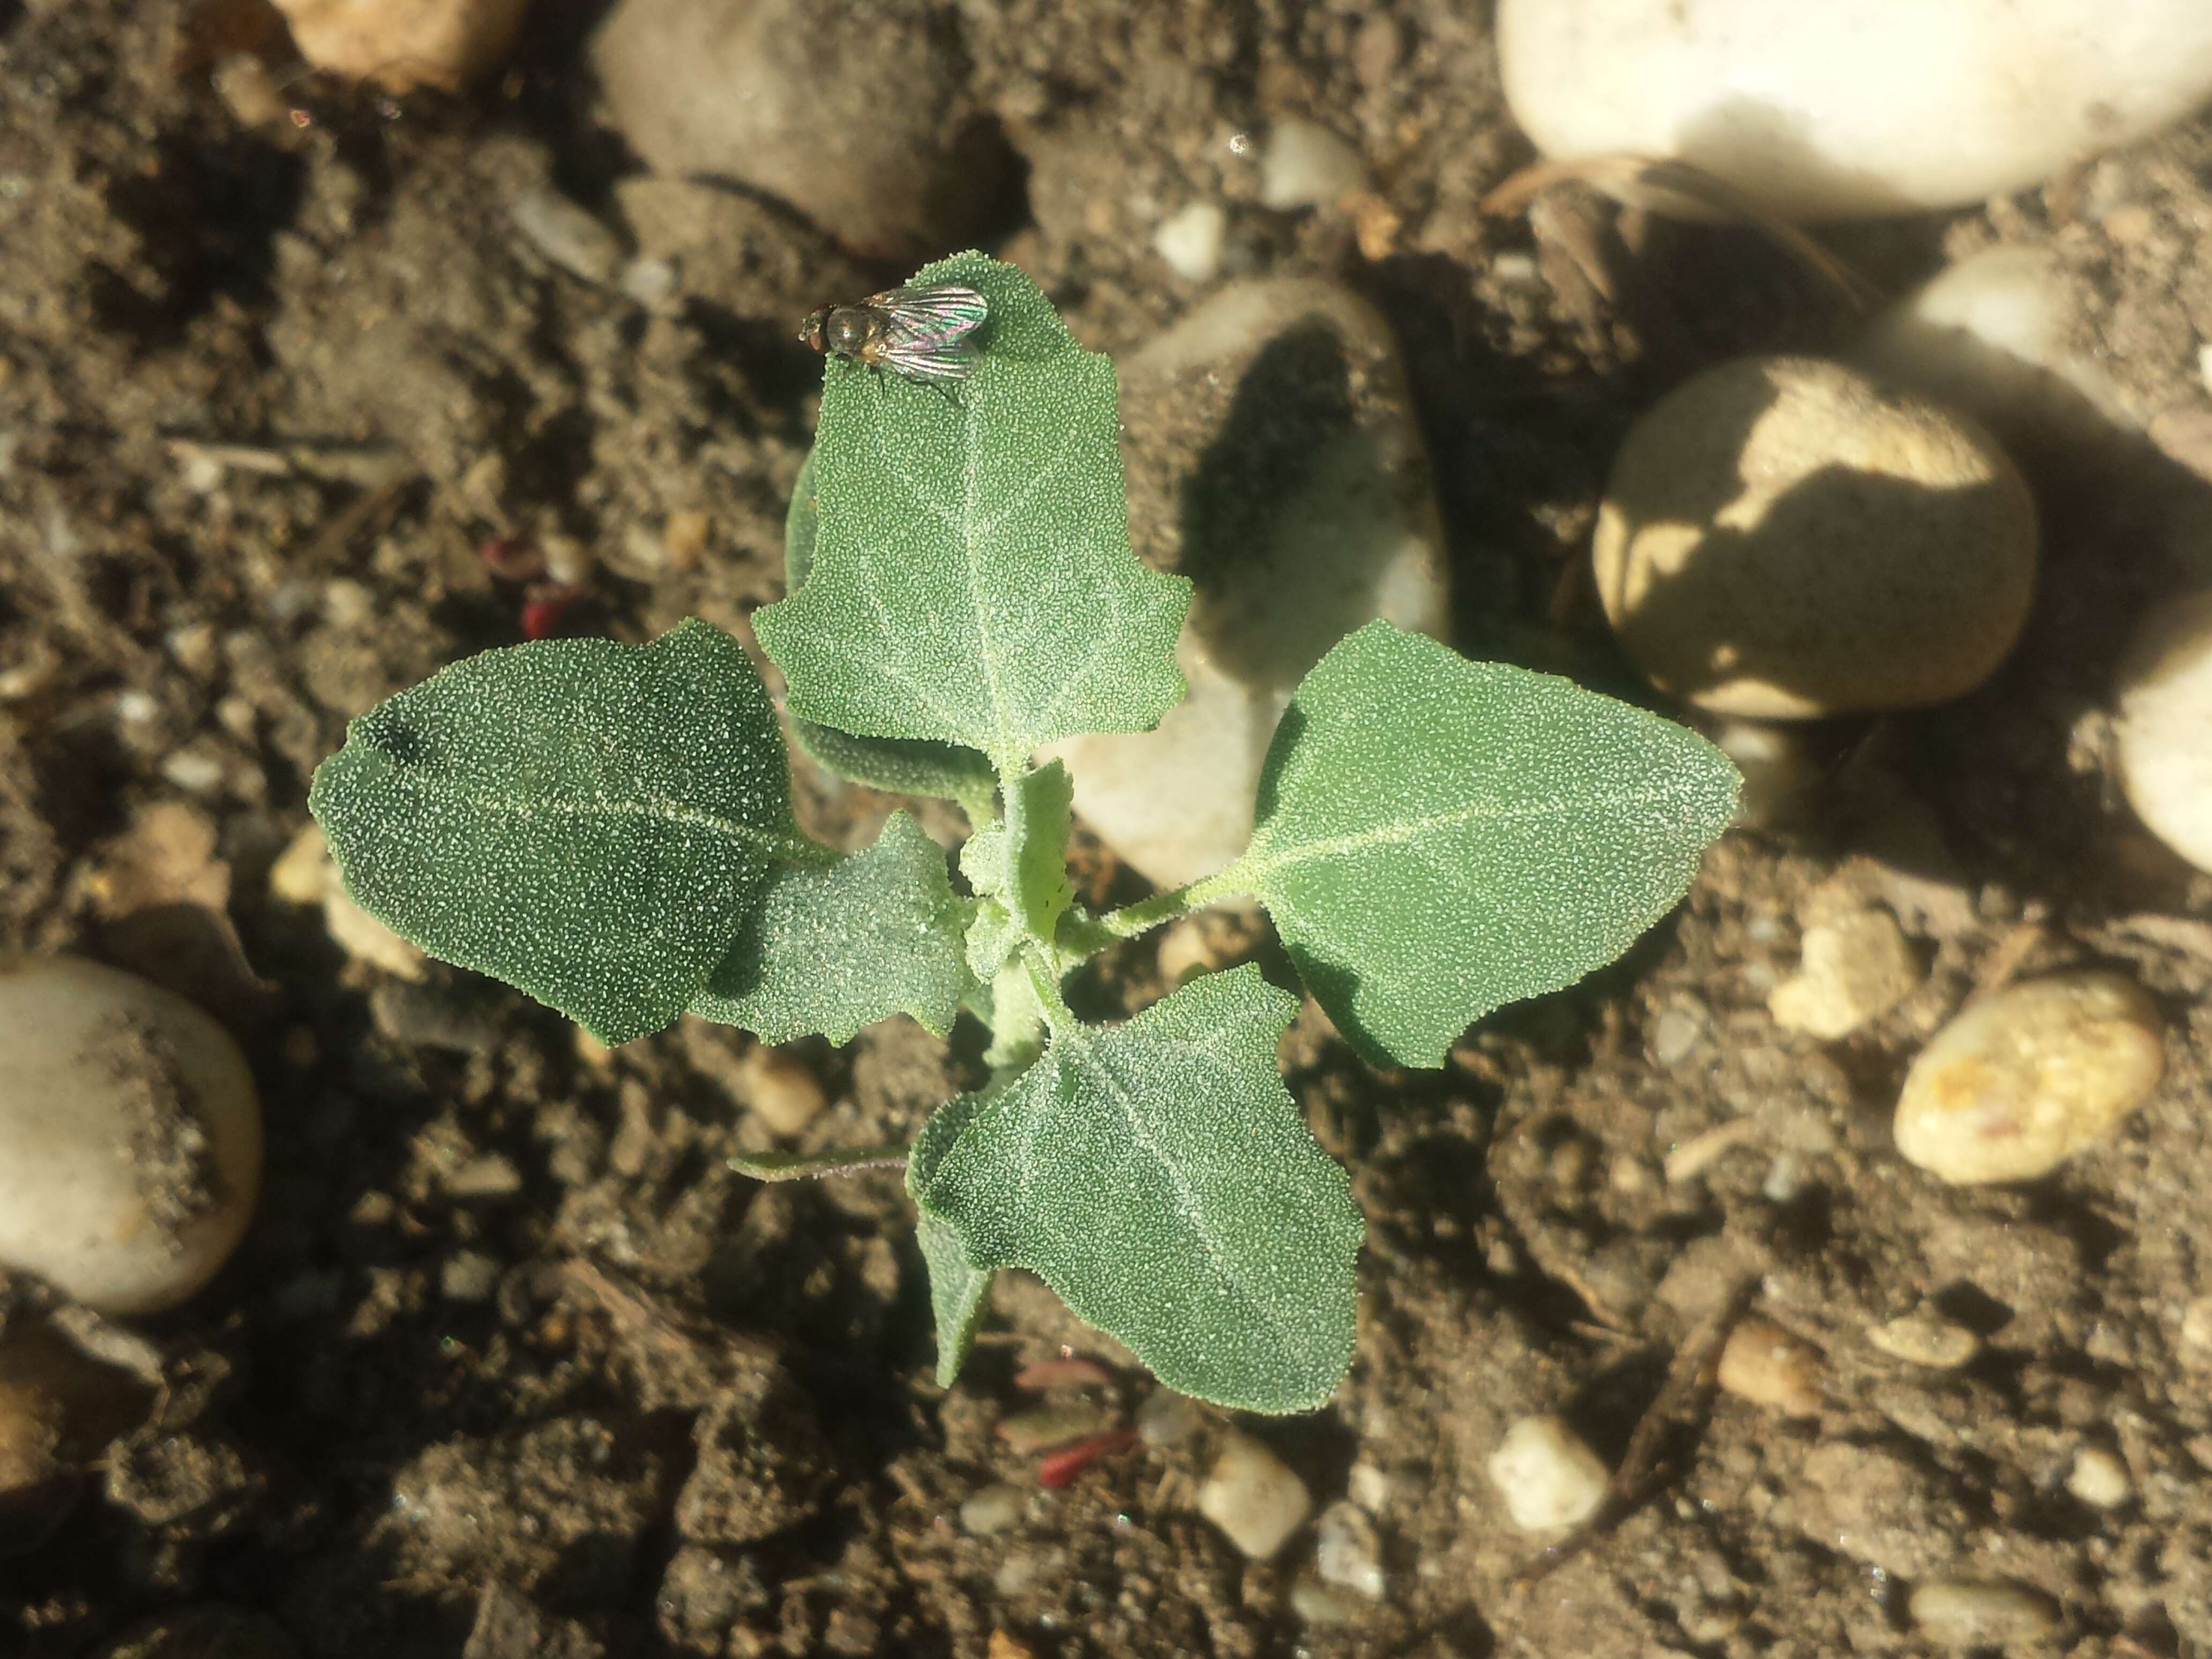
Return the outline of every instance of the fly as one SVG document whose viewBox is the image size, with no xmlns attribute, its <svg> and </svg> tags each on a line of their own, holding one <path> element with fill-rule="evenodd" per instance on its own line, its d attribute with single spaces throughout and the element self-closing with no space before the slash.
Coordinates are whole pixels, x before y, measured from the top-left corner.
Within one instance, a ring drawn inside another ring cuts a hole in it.
<svg viewBox="0 0 2212 1659">
<path fill-rule="evenodd" d="M 823 307 L 809 313 L 800 325 L 798 338 L 819 354 L 890 371 L 917 384 L 942 388 L 955 386 L 970 377 L 981 356 L 973 336 L 988 318 L 986 296 L 966 286 L 947 285 L 900 286 L 851 305 Z"/>
</svg>

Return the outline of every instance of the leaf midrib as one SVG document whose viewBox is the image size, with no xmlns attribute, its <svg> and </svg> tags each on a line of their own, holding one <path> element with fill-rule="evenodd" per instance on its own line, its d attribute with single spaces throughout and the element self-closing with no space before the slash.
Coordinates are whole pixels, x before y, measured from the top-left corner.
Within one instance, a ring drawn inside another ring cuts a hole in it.
<svg viewBox="0 0 2212 1659">
<path fill-rule="evenodd" d="M 781 835 L 732 820 L 662 795 L 628 799 L 601 794 L 587 797 L 554 795 L 524 797 L 477 790 L 401 764 L 395 768 L 396 776 L 409 788 L 487 813 L 502 812 L 524 819 L 542 815 L 580 817 L 640 817 L 684 827 L 704 829 L 787 863 L 814 865 L 835 859 L 835 852 L 800 836 Z"/>
</svg>

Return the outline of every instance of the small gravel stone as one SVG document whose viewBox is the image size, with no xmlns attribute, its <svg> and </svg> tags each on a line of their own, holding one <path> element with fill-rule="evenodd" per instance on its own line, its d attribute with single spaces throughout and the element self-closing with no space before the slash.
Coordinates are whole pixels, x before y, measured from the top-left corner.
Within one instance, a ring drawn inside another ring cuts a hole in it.
<svg viewBox="0 0 2212 1659">
<path fill-rule="evenodd" d="M 1521 1418 L 1510 1427 L 1487 1463 L 1489 1477 L 1505 1500 L 1512 1523 L 1523 1533 L 1545 1533 L 1575 1526 L 1595 1513 L 1604 1498 L 1610 1474 L 1602 1461 L 1562 1419 L 1549 1414 Z"/>
<path fill-rule="evenodd" d="M 1226 239 L 1227 216 L 1224 208 L 1212 201 L 1194 202 L 1162 221 L 1154 234 L 1153 248 L 1176 275 L 1191 283 L 1208 283 L 1219 273 Z"/>
<path fill-rule="evenodd" d="M 1972 1331 L 1948 1319 L 1931 1308 L 1924 1306 L 1910 1314 L 1869 1328 L 1866 1339 L 1876 1350 L 1908 1363 L 1937 1370 L 1954 1370 L 1967 1364 L 1980 1352 L 1980 1340 Z"/>
<path fill-rule="evenodd" d="M 2059 1612 L 2051 1599 L 2034 1590 L 2007 1583 L 1936 1578 L 1917 1584 L 1909 1597 L 1908 1610 L 1915 1628 L 1932 1640 L 1953 1647 L 2001 1649 L 2046 1636 L 2059 1627 Z"/>
<path fill-rule="evenodd" d="M 478 1200 L 508 1197 L 522 1190 L 522 1176 L 514 1163 L 503 1154 L 493 1153 L 472 1158 L 451 1172 L 441 1184 L 448 1197 L 465 1200 Z"/>
<path fill-rule="evenodd" d="M 468 1054 L 489 1054 L 498 1047 L 501 1034 L 498 1023 L 487 1012 L 452 994 L 429 987 L 396 980 L 376 986 L 369 998 L 371 1013 L 379 1029 L 394 1041 L 410 1048 L 422 1048 Z"/>
<path fill-rule="evenodd" d="M 826 1092 L 813 1070 L 799 1058 L 767 1044 L 757 1044 L 748 1051 L 739 1067 L 739 1082 L 750 1110 L 775 1133 L 789 1138 L 802 1133 L 828 1105 Z"/>
<path fill-rule="evenodd" d="M 1341 1500 L 1327 1507 L 1316 1522 L 1316 1571 L 1324 1583 L 1352 1591 L 1373 1601 L 1384 1599 L 1387 1585 L 1380 1558 L 1380 1546 L 1374 1522 L 1364 1510 L 1350 1500 Z"/>
<path fill-rule="evenodd" d="M 1872 1447 L 1830 1441 L 1815 1447 L 1796 1465 L 1796 1522 L 1805 1534 L 1825 1547 L 1897 1575 L 1920 1579 L 1942 1570 L 1954 1559 L 1969 1522 L 1933 1476 L 1901 1457 Z"/>
<path fill-rule="evenodd" d="M 1302 1480 L 1261 1441 L 1233 1429 L 1226 1434 L 1216 1460 L 1200 1486 L 1196 1502 L 1200 1513 L 1218 1528 L 1245 1557 L 1260 1561 L 1272 1558 L 1305 1520 L 1311 1509 L 1311 1498 Z"/>
<path fill-rule="evenodd" d="M 473 1304 L 489 1300 L 496 1290 L 501 1268 L 498 1260 L 479 1252 L 462 1251 L 447 1258 L 441 1267 L 441 1291 L 447 1300 Z"/>
<path fill-rule="evenodd" d="M 1705 1024 L 1701 1010 L 1677 1004 L 1662 1010 L 1652 1024 L 1649 1037 L 1650 1052 L 1656 1063 L 1663 1067 L 1674 1066 L 1688 1056 L 1703 1034 Z"/>
<path fill-rule="evenodd" d="M 1202 1425 L 1201 1411 L 1190 1398 L 1170 1389 L 1159 1389 L 1148 1396 L 1136 1413 L 1136 1425 L 1141 1439 L 1148 1446 L 1164 1449 L 1188 1443 Z"/>
<path fill-rule="evenodd" d="M 2076 1451 L 2066 1483 L 2068 1491 L 2081 1502 L 2099 1510 L 2114 1510 L 2128 1504 L 2133 1494 L 2133 1483 L 2128 1467 L 2116 1454 L 2102 1447 L 2086 1446 Z"/>
<path fill-rule="evenodd" d="M 1356 1592 L 1316 1578 L 1302 1577 L 1292 1587 L 1288 1598 L 1292 1613 L 1304 1624 L 1320 1628 L 1353 1625 L 1363 1621 L 1371 1614 L 1371 1603 Z"/>
<path fill-rule="evenodd" d="M 1294 118 L 1278 120 L 1270 126 L 1261 161 L 1260 198 L 1263 205 L 1274 210 L 1290 210 L 1331 204 L 1365 184 L 1365 167 L 1358 149 L 1338 134 L 1315 122 Z"/>
<path fill-rule="evenodd" d="M 2117 733 L 2118 769 L 2128 801 L 2142 822 L 2175 852 L 2201 869 L 2212 872 L 2212 591 L 2161 605 L 2145 621 L 2129 649 L 2118 678 Z"/>
<path fill-rule="evenodd" d="M 1090 1402 L 1072 1402 L 1062 1405 L 1041 1406 L 1005 1418 L 997 1425 L 997 1436 L 1017 1455 L 1031 1455 L 1091 1437 L 1113 1426 L 1115 1415 L 1105 1407 Z"/>
<path fill-rule="evenodd" d="M 1920 968 L 1896 920 L 1884 908 L 1856 910 L 1805 930 L 1801 970 L 1771 992 L 1768 1008 L 1779 1025 L 1826 1040 L 1838 1039 L 1881 1015 L 1911 992 L 1920 981 Z"/>
<path fill-rule="evenodd" d="M 2026 483 L 1986 434 L 1961 417 L 1834 363 L 1804 357 L 1741 359 L 1705 372 L 1662 400 L 1630 430 L 1607 484 L 1592 548 L 1600 596 L 1623 647 L 1656 686 L 1719 714 L 1803 719 L 1913 707 L 1953 699 L 1982 684 L 2011 647 L 2027 615 L 2037 563 L 2036 519 Z"/>
<path fill-rule="evenodd" d="M 625 256 L 620 240 L 592 214 L 558 190 L 541 185 L 526 190 L 511 203 L 509 211 L 517 229 L 549 262 L 587 283 L 604 287 L 612 282 Z M 555 580 L 568 580 L 556 572 Z"/>
<path fill-rule="evenodd" d="M 2105 1139 L 2157 1086 L 2163 1072 L 2162 1025 L 2158 1012 L 2137 986 L 2112 974 L 2087 973 L 2037 980 L 2009 987 L 1968 1007 L 1935 1036 L 1909 1071 L 1895 1114 L 1894 1139 L 1900 1155 L 1954 1185 L 2031 1180 Z"/>
<path fill-rule="evenodd" d="M 989 1536 L 1008 1530 L 1020 1521 L 1025 1495 L 1018 1488 L 1005 1483 L 996 1483 L 980 1489 L 962 1503 L 959 1517 L 963 1529 L 971 1535 Z"/>
<path fill-rule="evenodd" d="M 1792 1417 L 1815 1417 L 1822 1411 L 1822 1355 L 1817 1347 L 1768 1320 L 1748 1316 L 1738 1323 L 1724 1344 L 1717 1365 L 1717 1380 L 1721 1389 L 1753 1403 Z"/>
</svg>

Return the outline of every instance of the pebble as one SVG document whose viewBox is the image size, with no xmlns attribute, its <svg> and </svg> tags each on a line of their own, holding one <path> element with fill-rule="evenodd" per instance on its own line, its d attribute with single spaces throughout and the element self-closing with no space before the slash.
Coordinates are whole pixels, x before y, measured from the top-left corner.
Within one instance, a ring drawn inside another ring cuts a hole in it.
<svg viewBox="0 0 2212 1659">
<path fill-rule="evenodd" d="M 960 246 L 991 210 L 1010 162 L 1002 142 L 966 105 L 964 56 L 955 31 L 939 27 L 926 9 L 868 0 L 620 0 L 599 27 L 590 49 L 611 123 L 656 173 L 732 182 L 787 202 L 857 254 L 898 261 Z"/>
<path fill-rule="evenodd" d="M 509 205 L 509 213 L 519 232 L 552 264 L 592 285 L 611 285 L 623 264 L 624 250 L 618 238 L 592 214 L 557 189 L 539 185 L 523 191 Z M 554 571 L 555 580 L 572 580 Z"/>
<path fill-rule="evenodd" d="M 739 1085 L 750 1109 L 775 1133 L 787 1138 L 799 1135 L 826 1109 L 828 1100 L 823 1086 L 811 1068 L 795 1056 L 768 1044 L 756 1044 L 748 1051 L 737 1069 Z"/>
<path fill-rule="evenodd" d="M 1103 1406 L 1089 1402 L 1072 1402 L 1062 1405 L 1042 1405 L 1005 1418 L 996 1426 L 997 1436 L 1017 1455 L 1031 1455 L 1093 1437 L 1114 1426 L 1115 1415 Z"/>
<path fill-rule="evenodd" d="M 2075 345 L 2084 332 L 2077 289 L 2051 247 L 2002 245 L 1980 251 L 1954 264 L 1873 319 L 1850 351 L 1850 361 L 1892 384 L 1909 387 L 1982 422 L 2006 444 L 2045 462 L 2066 463 L 2071 452 L 2138 428 L 2116 380 L 2095 358 Z"/>
<path fill-rule="evenodd" d="M 496 1290 L 502 1267 L 496 1259 L 480 1252 L 462 1250 L 447 1258 L 441 1267 L 441 1292 L 447 1300 L 466 1304 L 487 1302 Z"/>
<path fill-rule="evenodd" d="M 1896 920 L 1884 908 L 1856 910 L 1808 928 L 1803 935 L 1801 969 L 1770 993 L 1768 1006 L 1778 1024 L 1826 1040 L 1839 1039 L 1887 1011 L 1913 990 L 1921 981 L 1920 967 Z"/>
<path fill-rule="evenodd" d="M 390 93 L 401 94 L 425 86 L 456 92 L 483 76 L 507 54 L 528 8 L 529 0 L 276 0 L 302 58 L 316 69 L 346 79 L 370 81 Z"/>
<path fill-rule="evenodd" d="M 1869 1328 L 1866 1340 L 1879 1351 L 1901 1361 L 1936 1370 L 1955 1370 L 1971 1362 L 1980 1352 L 1980 1340 L 1972 1330 L 1944 1317 L 1934 1309 L 1924 1305 L 1911 1313 Z"/>
<path fill-rule="evenodd" d="M 1006 1483 L 995 1483 L 979 1490 L 963 1502 L 959 1511 L 962 1528 L 973 1536 L 988 1536 L 1006 1531 L 1019 1522 L 1025 1498 L 1020 1489 Z"/>
<path fill-rule="evenodd" d="M 1427 457 L 1389 327 L 1366 301 L 1338 285 L 1305 278 L 1240 282 L 1223 289 L 1120 365 L 1131 540 L 1147 563 L 1192 577 L 1198 590 L 1177 653 L 1190 696 L 1151 733 L 1083 736 L 1053 747 L 1074 777 L 1076 811 L 1124 860 L 1164 887 L 1210 874 L 1229 863 L 1249 842 L 1259 771 L 1283 708 L 1304 673 L 1341 636 L 1376 617 L 1441 638 L 1448 628 L 1448 565 Z"/>
<path fill-rule="evenodd" d="M 1333 204 L 1366 184 L 1366 169 L 1358 149 L 1332 130 L 1311 121 L 1293 118 L 1275 121 L 1270 127 L 1261 159 L 1260 201 L 1267 209 L 1285 211 Z"/>
<path fill-rule="evenodd" d="M 1953 1560 L 1968 1522 L 1935 1478 L 1903 1457 L 1871 1447 L 1831 1440 L 1814 1447 L 1796 1462 L 1796 1518 L 1802 1532 L 1825 1547 L 1898 1576 L 1917 1578 L 1931 1576 Z"/>
<path fill-rule="evenodd" d="M 1790 1417 L 1816 1418 L 1823 1409 L 1822 1355 L 1817 1347 L 1770 1321 L 1754 1316 L 1740 1320 L 1726 1340 L 1717 1364 L 1717 1381 L 1721 1389 L 1741 1398 Z"/>
<path fill-rule="evenodd" d="M 2084 1446 L 2076 1452 L 2065 1483 L 2068 1491 L 2081 1502 L 2099 1510 L 2114 1510 L 2126 1504 L 2133 1496 L 2132 1477 L 2126 1465 L 2117 1455 L 2102 1447 Z"/>
<path fill-rule="evenodd" d="M 1716 714 L 1788 720 L 1917 707 L 1957 697 L 1981 684 L 2011 648 L 2027 615 L 2038 559 L 2034 507 L 2020 475 L 1981 428 L 1915 395 L 1885 388 L 1853 369 L 1810 357 L 1736 359 L 1693 377 L 1636 422 L 1615 461 L 1601 507 L 1592 550 L 1600 595 L 1622 647 L 1654 684 Z"/>
<path fill-rule="evenodd" d="M 1168 1449 L 1187 1443 L 1203 1424 L 1200 1407 L 1190 1398 L 1171 1390 L 1159 1388 L 1148 1396 L 1136 1413 L 1136 1426 L 1144 1444 L 1158 1449 Z"/>
<path fill-rule="evenodd" d="M 1941 1030 L 1917 1058 L 1907 1075 L 1894 1117 L 1897 1150 L 1910 1162 L 1954 1185 L 2032 1180 L 2103 1139 L 2156 1088 L 2163 1072 L 2162 1025 L 2157 1010 L 2140 988 L 2112 974 L 2083 972 L 2012 985 L 1972 1005 Z"/>
<path fill-rule="evenodd" d="M 1188 282 L 1201 283 L 1212 281 L 1220 270 L 1226 240 L 1227 216 L 1221 205 L 1209 201 L 1193 202 L 1161 222 L 1154 234 L 1153 246 L 1156 252 L 1176 275 Z"/>
<path fill-rule="evenodd" d="M 2212 872 L 2212 590 L 2160 605 L 2142 622 L 2122 663 L 2116 700 L 2118 763 L 2123 789 L 2137 817 L 2173 851 L 2201 870 Z"/>
<path fill-rule="evenodd" d="M 262 1159 L 261 1121 L 251 1073 L 229 1033 L 195 1005 L 131 975 L 76 958 L 19 958 L 0 969 L 0 1267 L 36 1273 L 83 1305 L 112 1316 L 155 1312 L 185 1300 L 215 1275 L 242 1237 L 258 1199 Z"/>
<path fill-rule="evenodd" d="M 320 827 L 311 822 L 295 836 L 270 869 L 269 892 L 281 902 L 302 906 L 320 905 L 331 938 L 348 956 L 406 980 L 420 981 L 428 975 L 428 958 L 419 948 L 396 933 L 356 902 L 345 891 Z"/>
<path fill-rule="evenodd" d="M 2059 1613 L 2055 1602 L 2041 1593 L 2008 1583 L 1934 1578 L 1917 1585 L 1906 1603 L 1913 1626 L 1924 1636 L 1946 1645 L 1966 1649 L 2002 1649 L 2047 1636 L 2059 1627 Z"/>
<path fill-rule="evenodd" d="M 1540 151 L 1557 159 L 1624 153 L 1690 161 L 1784 217 L 1808 221 L 1887 216 L 1968 204 L 2032 185 L 2094 154 L 2156 131 L 2212 96 L 2212 13 L 2198 0 L 2137 0 L 2120 24 L 2102 0 L 2042 0 L 2030 9 L 2007 0 L 1855 0 L 1849 5 L 1778 6 L 1759 0 L 1502 0 L 1496 23 L 1502 80 L 1511 111 Z"/>
<path fill-rule="evenodd" d="M 1303 1480 L 1263 1443 L 1237 1430 L 1226 1432 L 1216 1458 L 1199 1489 L 1195 1505 L 1248 1559 L 1264 1560 L 1273 1557 L 1304 1522 L 1311 1509 L 1311 1498 Z"/>
<path fill-rule="evenodd" d="M 1288 1599 L 1292 1613 L 1306 1625 L 1320 1627 L 1342 1626 L 1364 1622 L 1372 1612 L 1370 1603 L 1357 1593 L 1313 1577 L 1302 1577 L 1292 1585 Z"/>
<path fill-rule="evenodd" d="M 1604 1501 L 1610 1473 L 1601 1460 L 1562 1419 L 1549 1414 L 1522 1417 L 1510 1427 L 1487 1462 L 1488 1476 L 1504 1498 L 1512 1523 L 1523 1533 L 1546 1533 L 1572 1527 L 1594 1516 Z"/>
<path fill-rule="evenodd" d="M 1342 1499 L 1325 1509 L 1316 1522 L 1316 1572 L 1324 1583 L 1350 1590 L 1375 1602 L 1385 1598 L 1387 1583 L 1380 1558 L 1380 1546 L 1375 1522 L 1358 1504 Z"/>
</svg>

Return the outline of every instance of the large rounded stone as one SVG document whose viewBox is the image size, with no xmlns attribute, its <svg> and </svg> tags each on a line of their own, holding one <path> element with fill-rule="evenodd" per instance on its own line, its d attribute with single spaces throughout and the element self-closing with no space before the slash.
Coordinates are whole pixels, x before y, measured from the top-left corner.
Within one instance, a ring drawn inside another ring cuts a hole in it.
<svg viewBox="0 0 2212 1659">
<path fill-rule="evenodd" d="M 1980 428 L 1913 395 L 1889 389 L 1842 365 L 1804 357 L 1741 359 L 1711 369 L 1679 388 L 1635 423 L 1615 463 L 1601 504 L 1593 548 L 1599 593 L 1623 647 L 1655 685 L 1716 713 L 1765 718 L 1805 718 L 1928 705 L 1964 694 L 1987 678 L 2017 638 L 2033 597 L 2037 540 L 2033 505 L 2018 472 Z"/>
<path fill-rule="evenodd" d="M 1448 576 L 1429 465 L 1389 328 L 1366 302 L 1331 283 L 1281 278 L 1230 286 L 1119 366 L 1132 544 L 1148 564 L 1191 577 L 1197 592 L 1177 652 L 1191 694 L 1152 733 L 1084 736 L 1054 746 L 1073 778 L 1075 810 L 1120 856 L 1155 883 L 1171 886 L 1216 872 L 1241 854 L 1250 836 L 1260 769 L 1281 714 L 1302 676 L 1345 635 L 1377 617 L 1440 638 L 1448 624 Z"/>
<path fill-rule="evenodd" d="M 2033 184 L 2093 154 L 2152 132 L 2212 98 L 2212 8 L 2195 0 L 1501 0 L 1496 26 L 1504 89 L 1516 118 L 1547 155 L 1571 158 L 1624 152 L 1687 161 L 1720 177 L 1778 214 L 1809 220 L 1877 216 L 1966 204 Z"/>
<path fill-rule="evenodd" d="M 2120 670 L 2117 727 L 2120 776 L 2129 802 L 2142 822 L 2178 854 L 2200 868 L 2212 872 L 2212 591 L 2160 606 L 2142 625 Z"/>
</svg>

